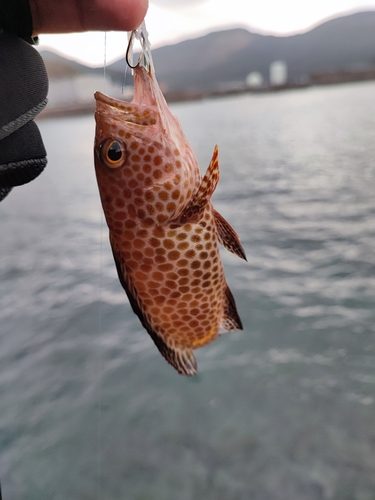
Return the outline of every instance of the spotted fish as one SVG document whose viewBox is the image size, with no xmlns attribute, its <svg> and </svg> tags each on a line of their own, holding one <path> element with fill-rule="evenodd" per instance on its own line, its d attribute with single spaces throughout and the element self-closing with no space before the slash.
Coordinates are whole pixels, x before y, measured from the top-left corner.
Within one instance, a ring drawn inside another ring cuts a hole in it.
<svg viewBox="0 0 375 500">
<path fill-rule="evenodd" d="M 196 158 L 183 132 L 178 120 L 170 111 L 152 71 L 138 64 L 134 71 L 134 97 L 131 103 L 114 99 L 99 92 L 95 92 L 96 106 L 95 168 L 101 200 L 109 230 L 110 241 L 120 281 L 128 296 L 132 308 L 164 357 L 181 375 L 194 375 L 198 369 L 193 350 L 214 341 L 221 332 L 242 328 L 233 296 L 226 282 L 219 252 L 218 242 L 232 252 L 245 259 L 245 254 L 236 233 L 229 224 L 213 207 L 211 198 L 219 179 L 218 150 L 216 146 L 206 174 L 202 177 Z"/>
</svg>

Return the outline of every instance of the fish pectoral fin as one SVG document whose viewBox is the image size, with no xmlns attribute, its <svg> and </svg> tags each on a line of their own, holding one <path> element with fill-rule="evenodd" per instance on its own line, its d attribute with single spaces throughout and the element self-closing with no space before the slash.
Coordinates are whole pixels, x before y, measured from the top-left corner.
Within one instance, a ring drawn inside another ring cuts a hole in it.
<svg viewBox="0 0 375 500">
<path fill-rule="evenodd" d="M 183 224 L 191 222 L 198 222 L 202 216 L 205 208 L 210 201 L 212 195 L 215 190 L 219 180 L 218 149 L 217 144 L 214 149 L 213 155 L 205 175 L 202 180 L 198 190 L 189 203 L 178 217 L 171 222 L 171 227 L 177 227 Z"/>
<path fill-rule="evenodd" d="M 225 295 L 225 303 L 223 320 L 221 326 L 225 331 L 238 330 L 242 330 L 243 326 L 237 310 L 234 298 L 227 284 Z"/>
<path fill-rule="evenodd" d="M 160 352 L 167 362 L 176 369 L 179 374 L 190 376 L 196 375 L 197 370 L 197 364 L 195 356 L 192 349 L 180 347 L 177 348 L 169 346 L 154 329 L 143 312 L 142 308 L 138 300 L 135 289 L 127 275 L 126 270 L 121 267 L 121 262 L 111 241 L 112 250 L 120 282 L 124 289 L 128 297 L 131 306 L 134 312 L 139 318 L 143 326 L 149 334 Z"/>
<path fill-rule="evenodd" d="M 247 261 L 246 257 L 245 252 L 240 242 L 240 239 L 238 235 L 228 222 L 213 208 L 213 213 L 219 242 L 229 251 L 234 254 Z"/>
<path fill-rule="evenodd" d="M 209 165 L 205 174 L 202 180 L 199 188 L 192 201 L 196 205 L 203 207 L 205 207 L 210 200 L 212 195 L 216 188 L 220 177 L 218 159 L 218 146 L 216 145 L 214 149 L 213 155 Z"/>
</svg>

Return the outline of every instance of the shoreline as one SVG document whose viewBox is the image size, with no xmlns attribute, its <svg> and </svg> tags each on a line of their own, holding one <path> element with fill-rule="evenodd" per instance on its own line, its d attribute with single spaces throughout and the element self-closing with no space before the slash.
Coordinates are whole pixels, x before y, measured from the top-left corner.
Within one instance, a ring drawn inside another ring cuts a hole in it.
<svg viewBox="0 0 375 500">
<path fill-rule="evenodd" d="M 233 95 L 250 94 L 259 94 L 277 92 L 321 86 L 370 81 L 375 81 L 375 71 L 359 73 L 348 72 L 326 73 L 311 75 L 310 81 L 305 83 L 287 83 L 283 85 L 254 88 L 247 87 L 232 89 L 205 91 L 191 91 L 173 92 L 165 93 L 165 98 L 168 103 L 176 103 L 181 102 L 196 101 L 204 99 L 217 98 Z M 38 115 L 37 119 L 45 119 L 58 117 L 71 116 L 90 114 L 95 112 L 95 102 L 93 98 L 92 101 L 83 103 L 74 103 L 67 105 L 54 106 L 49 108 L 48 106 Z"/>
</svg>

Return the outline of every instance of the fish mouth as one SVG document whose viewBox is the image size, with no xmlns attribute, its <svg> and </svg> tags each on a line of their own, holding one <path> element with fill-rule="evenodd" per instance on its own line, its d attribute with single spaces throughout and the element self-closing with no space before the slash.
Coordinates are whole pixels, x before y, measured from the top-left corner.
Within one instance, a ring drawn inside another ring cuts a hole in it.
<svg viewBox="0 0 375 500">
<path fill-rule="evenodd" d="M 152 85 L 152 77 L 142 68 L 137 68 L 134 73 L 134 97 L 132 102 L 123 101 L 108 96 L 98 91 L 94 95 L 96 102 L 96 112 L 106 114 L 117 120 L 127 123 L 132 123 L 138 125 L 154 125 L 158 122 L 159 113 Z"/>
<path fill-rule="evenodd" d="M 150 107 L 116 99 L 108 96 L 98 91 L 94 95 L 96 102 L 96 111 L 100 114 L 105 114 L 115 119 L 124 123 L 130 123 L 142 126 L 155 125 L 157 122 L 158 114 L 157 110 Z"/>
<path fill-rule="evenodd" d="M 96 109 L 97 112 L 110 115 L 110 116 L 125 123 L 132 123 L 138 125 L 154 125 L 159 121 L 160 111 L 158 104 L 159 97 L 158 86 L 153 75 L 143 67 L 140 66 L 134 69 L 134 96 L 131 102 L 124 101 L 112 98 L 100 92 L 96 92 L 94 95 L 97 104 Z"/>
</svg>

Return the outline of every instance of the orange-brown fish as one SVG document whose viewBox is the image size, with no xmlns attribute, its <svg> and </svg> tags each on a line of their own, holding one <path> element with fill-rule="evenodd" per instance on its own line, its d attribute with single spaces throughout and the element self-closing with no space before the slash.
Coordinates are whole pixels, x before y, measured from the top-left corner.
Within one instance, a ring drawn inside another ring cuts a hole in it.
<svg viewBox="0 0 375 500">
<path fill-rule="evenodd" d="M 218 241 L 232 252 L 245 259 L 245 254 L 237 235 L 228 223 L 214 208 L 210 200 L 219 179 L 218 150 L 216 146 L 207 171 L 202 179 L 196 158 L 185 137 L 179 122 L 169 109 L 152 71 L 138 64 L 134 71 L 134 99 L 129 103 L 111 98 L 99 92 L 95 94 L 96 108 L 95 167 L 102 204 L 109 229 L 110 240 L 120 281 L 128 296 L 131 305 L 163 356 L 180 374 L 195 375 L 197 367 L 193 350 L 214 341 L 221 332 L 242 328 L 233 296 L 227 285 L 219 252 Z"/>
</svg>

